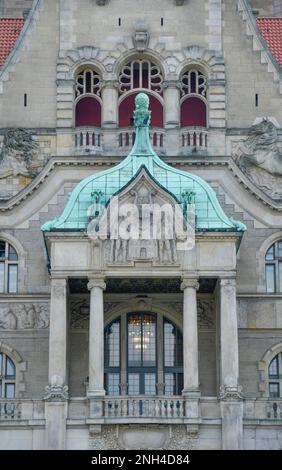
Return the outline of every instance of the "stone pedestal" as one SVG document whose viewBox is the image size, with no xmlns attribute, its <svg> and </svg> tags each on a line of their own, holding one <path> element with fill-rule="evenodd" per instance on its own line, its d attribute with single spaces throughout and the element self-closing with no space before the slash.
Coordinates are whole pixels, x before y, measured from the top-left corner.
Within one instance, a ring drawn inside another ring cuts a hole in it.
<svg viewBox="0 0 282 470">
<path fill-rule="evenodd" d="M 165 128 L 172 128 L 179 127 L 180 121 L 180 100 L 179 102 L 180 85 L 179 81 L 173 80 L 169 80 L 164 82 L 163 87 L 164 85 L 164 98 L 165 120 Z"/>
<path fill-rule="evenodd" d="M 103 109 L 102 112 L 102 128 L 118 128 L 118 82 L 112 81 L 103 81 L 102 96 Z"/>
</svg>

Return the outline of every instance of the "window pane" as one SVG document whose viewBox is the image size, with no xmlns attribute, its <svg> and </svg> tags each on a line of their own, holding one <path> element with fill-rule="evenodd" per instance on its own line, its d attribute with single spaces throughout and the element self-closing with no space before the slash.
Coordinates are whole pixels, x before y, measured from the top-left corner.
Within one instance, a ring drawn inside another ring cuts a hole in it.
<svg viewBox="0 0 282 470">
<path fill-rule="evenodd" d="M 4 281 L 5 283 L 4 274 L 4 270 L 5 266 L 4 262 L 0 262 L 0 293 L 3 293 L 4 291 L 4 286 L 5 288 Z"/>
<path fill-rule="evenodd" d="M 113 323 L 106 329 L 105 334 L 105 367 L 119 367 L 120 363 L 120 325 L 119 321 Z"/>
<path fill-rule="evenodd" d="M 165 373 L 165 395 L 174 395 L 175 391 L 175 374 L 171 373 Z"/>
<path fill-rule="evenodd" d="M 141 362 L 142 346 L 141 342 L 142 338 L 142 329 L 141 316 L 139 315 L 129 316 L 128 323 L 128 366 L 141 366 Z"/>
<path fill-rule="evenodd" d="M 5 374 L 6 378 L 15 378 L 15 366 L 13 362 L 10 358 L 6 357 L 6 372 Z"/>
<path fill-rule="evenodd" d="M 139 374 L 131 373 L 129 373 L 128 376 L 128 394 L 139 394 L 140 392 L 140 379 Z"/>
<path fill-rule="evenodd" d="M 0 355 L 0 376 L 3 375 L 3 356 L 1 352 Z"/>
<path fill-rule="evenodd" d="M 14 398 L 15 394 L 15 384 L 6 384 L 5 387 L 5 398 Z"/>
<path fill-rule="evenodd" d="M 282 292 L 282 262 L 279 262 L 279 292 Z"/>
<path fill-rule="evenodd" d="M 171 323 L 165 322 L 164 327 L 164 364 L 166 367 L 175 365 L 175 361 L 176 339 L 173 325 Z"/>
<path fill-rule="evenodd" d="M 275 245 L 272 245 L 267 252 L 266 255 L 265 259 L 268 260 L 274 260 L 275 252 L 274 254 L 274 249 Z"/>
<path fill-rule="evenodd" d="M 18 270 L 18 266 L 16 265 L 9 265 L 8 270 L 8 292 L 11 293 L 16 293 L 17 291 L 17 286 Z"/>
<path fill-rule="evenodd" d="M 143 326 L 143 366 L 155 366 L 156 362 L 156 337 L 155 318 L 150 315 L 144 315 Z"/>
<path fill-rule="evenodd" d="M 278 242 L 278 256 L 282 258 L 282 240 Z"/>
<path fill-rule="evenodd" d="M 106 376 L 106 386 L 107 394 L 112 396 L 115 395 L 115 396 L 120 395 L 120 391 L 119 387 L 120 379 L 119 373 L 107 373 Z"/>
<path fill-rule="evenodd" d="M 5 247 L 6 243 L 4 241 L 0 241 L 0 258 L 5 258 Z"/>
<path fill-rule="evenodd" d="M 270 383 L 269 386 L 269 393 L 270 397 L 274 398 L 278 398 L 279 396 L 279 383 Z"/>
<path fill-rule="evenodd" d="M 8 259 L 12 261 L 17 261 L 18 259 L 17 253 L 15 249 L 10 245 L 9 246 Z"/>
<path fill-rule="evenodd" d="M 266 278 L 267 292 L 271 293 L 275 292 L 275 265 L 271 264 L 267 265 L 266 266 Z"/>
<path fill-rule="evenodd" d="M 146 373 L 145 376 L 145 387 L 144 391 L 145 395 L 155 395 L 156 393 L 156 375 L 153 373 Z"/>
</svg>

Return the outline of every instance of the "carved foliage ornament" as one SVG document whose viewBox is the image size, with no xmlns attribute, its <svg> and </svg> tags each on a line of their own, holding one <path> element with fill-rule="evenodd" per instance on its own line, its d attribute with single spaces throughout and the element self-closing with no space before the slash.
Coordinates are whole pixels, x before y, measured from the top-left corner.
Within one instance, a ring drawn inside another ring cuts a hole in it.
<svg viewBox="0 0 282 470">
<path fill-rule="evenodd" d="M 0 330 L 14 330 L 18 329 L 20 330 L 37 329 L 45 329 L 49 327 L 49 305 L 46 303 L 39 304 L 39 303 L 14 303 L 10 304 L 0 304 Z"/>
<path fill-rule="evenodd" d="M 45 387 L 45 391 L 44 400 L 49 401 L 64 401 L 68 399 L 68 386 L 64 385 L 64 382 L 61 376 L 59 376 L 55 375 L 51 377 L 50 383 L 49 385 Z"/>
<path fill-rule="evenodd" d="M 35 176 L 32 167 L 32 163 L 35 152 L 38 150 L 39 146 L 33 139 L 32 134 L 24 129 L 19 128 L 17 129 L 8 129 L 5 134 L 0 155 L 0 178 L 11 175 L 15 176 L 20 175 L 31 177 Z"/>
<path fill-rule="evenodd" d="M 248 137 L 245 141 L 238 144 L 232 154 L 233 158 L 241 170 L 254 185 L 272 199 L 282 203 L 282 153 L 279 144 L 278 134 L 276 126 L 269 119 L 264 119 L 259 123 L 254 125 L 250 128 Z"/>
</svg>

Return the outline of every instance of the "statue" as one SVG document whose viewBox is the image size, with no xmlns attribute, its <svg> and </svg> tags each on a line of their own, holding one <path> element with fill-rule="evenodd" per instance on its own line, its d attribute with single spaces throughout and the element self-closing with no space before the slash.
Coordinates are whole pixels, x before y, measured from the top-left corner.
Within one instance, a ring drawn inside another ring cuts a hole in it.
<svg viewBox="0 0 282 470">
<path fill-rule="evenodd" d="M 249 136 L 245 142 L 239 144 L 234 151 L 232 156 L 243 173 L 249 178 L 251 182 L 274 200 L 282 200 L 282 154 L 278 146 L 278 134 L 275 125 L 267 119 L 263 119 L 260 123 L 252 126 L 249 132 Z"/>
<path fill-rule="evenodd" d="M 28 131 L 18 128 L 20 129 L 10 129 L 5 134 L 2 148 L 0 156 L 0 178 L 11 175 L 15 176 L 20 175 L 31 177 L 32 176 L 31 165 L 34 153 L 38 148 L 38 144 L 33 140 L 32 136 Z"/>
</svg>

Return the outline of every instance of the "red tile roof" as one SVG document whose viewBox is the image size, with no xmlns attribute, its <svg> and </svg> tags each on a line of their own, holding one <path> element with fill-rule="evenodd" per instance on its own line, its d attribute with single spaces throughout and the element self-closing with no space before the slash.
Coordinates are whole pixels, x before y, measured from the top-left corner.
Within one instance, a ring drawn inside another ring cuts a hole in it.
<svg viewBox="0 0 282 470">
<path fill-rule="evenodd" d="M 277 62 L 282 69 L 282 17 L 277 17 L 275 18 L 257 18 L 257 22 L 261 32 L 268 46 Z"/>
<path fill-rule="evenodd" d="M 0 18 L 0 68 L 4 64 L 7 58 L 14 47 L 16 42 L 23 27 L 25 20 L 16 18 Z"/>
</svg>

